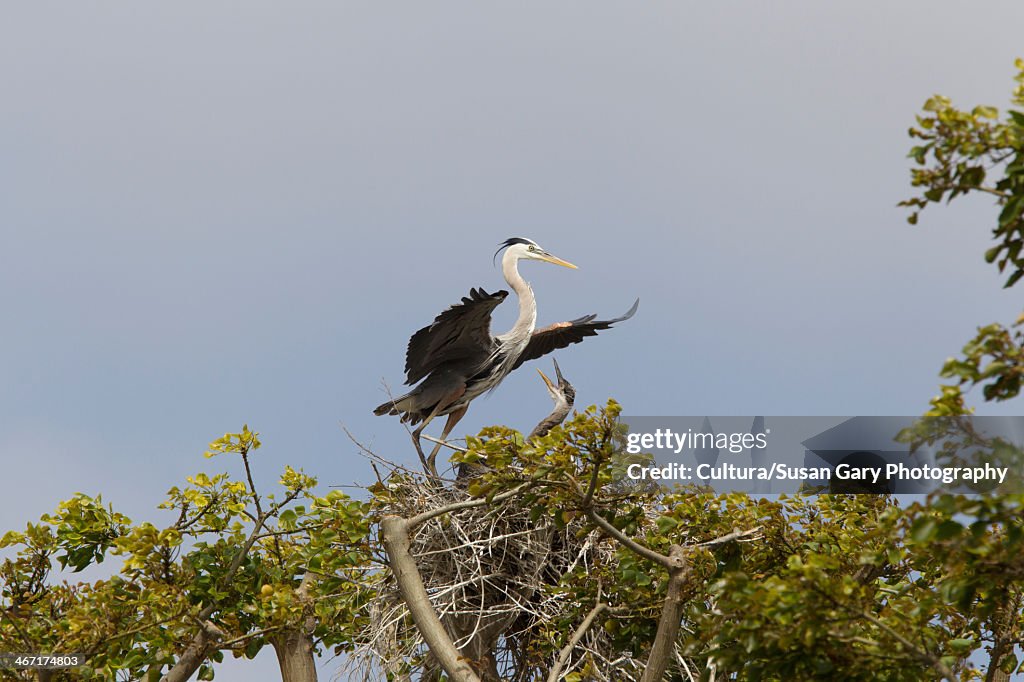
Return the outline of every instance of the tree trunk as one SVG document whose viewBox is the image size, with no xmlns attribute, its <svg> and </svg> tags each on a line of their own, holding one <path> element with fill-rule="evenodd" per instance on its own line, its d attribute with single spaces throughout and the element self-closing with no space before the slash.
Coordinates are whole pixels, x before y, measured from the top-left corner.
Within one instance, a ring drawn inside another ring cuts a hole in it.
<svg viewBox="0 0 1024 682">
<path fill-rule="evenodd" d="M 287 630 L 270 640 L 276 652 L 283 682 L 317 682 L 317 677 L 312 638 L 299 630 Z"/>
<path fill-rule="evenodd" d="M 655 638 L 641 682 L 658 682 L 663 679 L 669 662 L 672 658 L 676 640 L 679 632 L 684 608 L 683 589 L 690 575 L 689 565 L 682 547 L 673 544 L 669 556 L 675 565 L 669 572 L 669 579 L 665 601 Z"/>
</svg>

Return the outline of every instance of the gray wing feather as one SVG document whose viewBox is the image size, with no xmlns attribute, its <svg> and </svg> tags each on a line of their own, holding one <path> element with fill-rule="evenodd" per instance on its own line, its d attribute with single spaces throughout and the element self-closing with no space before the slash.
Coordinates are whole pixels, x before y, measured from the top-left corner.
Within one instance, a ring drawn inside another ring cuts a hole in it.
<svg viewBox="0 0 1024 682">
<path fill-rule="evenodd" d="M 407 350 L 405 371 L 407 376 L 406 383 L 412 385 L 442 364 L 454 361 L 479 358 L 482 363 L 490 354 L 494 341 L 490 331 L 491 313 L 508 295 L 508 291 L 500 290 L 489 294 L 484 289 L 473 288 L 468 297 L 463 297 L 461 303 L 452 306 L 437 316 L 433 323 L 419 330 L 411 337 Z"/>
<path fill-rule="evenodd" d="M 614 324 L 631 318 L 638 308 L 639 300 L 638 298 L 631 308 L 622 316 L 608 320 L 596 320 L 596 315 L 588 315 L 566 322 L 556 323 L 535 331 L 523 352 L 519 357 L 512 369 L 516 369 L 527 361 L 539 358 L 555 350 L 567 347 L 572 344 L 581 342 L 584 338 L 597 335 L 598 331 L 608 329 Z"/>
</svg>

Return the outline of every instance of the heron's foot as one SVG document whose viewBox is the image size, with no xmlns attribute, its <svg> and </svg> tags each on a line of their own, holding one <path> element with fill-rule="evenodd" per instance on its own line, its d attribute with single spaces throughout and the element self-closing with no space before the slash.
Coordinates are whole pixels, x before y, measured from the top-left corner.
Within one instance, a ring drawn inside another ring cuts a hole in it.
<svg viewBox="0 0 1024 682">
<path fill-rule="evenodd" d="M 441 439 L 435 442 L 435 445 L 430 454 L 427 458 L 426 465 L 436 478 L 437 477 L 436 462 L 437 456 L 442 445 L 448 445 L 443 439 Z"/>
<path fill-rule="evenodd" d="M 420 431 L 414 431 L 411 436 L 415 448 L 422 465 L 423 465 L 425 472 L 427 468 L 427 461 L 420 442 Z"/>
</svg>

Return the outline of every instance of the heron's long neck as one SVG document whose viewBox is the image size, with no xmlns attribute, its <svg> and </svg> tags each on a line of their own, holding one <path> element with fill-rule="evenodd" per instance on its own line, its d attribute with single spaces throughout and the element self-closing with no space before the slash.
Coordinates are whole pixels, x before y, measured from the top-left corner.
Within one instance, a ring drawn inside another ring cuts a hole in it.
<svg viewBox="0 0 1024 682">
<path fill-rule="evenodd" d="M 506 281 L 518 296 L 519 308 L 519 315 L 514 325 L 510 331 L 503 335 L 507 339 L 525 342 L 533 332 L 536 320 L 536 303 L 533 291 L 529 284 L 520 275 L 517 268 L 518 258 L 507 255 L 502 259 L 502 270 Z"/>
<path fill-rule="evenodd" d="M 549 415 L 536 425 L 526 440 L 529 442 L 537 438 L 543 437 L 553 428 L 563 422 L 573 405 L 573 400 L 567 400 L 566 396 L 560 396 L 555 402 L 554 410 Z"/>
</svg>

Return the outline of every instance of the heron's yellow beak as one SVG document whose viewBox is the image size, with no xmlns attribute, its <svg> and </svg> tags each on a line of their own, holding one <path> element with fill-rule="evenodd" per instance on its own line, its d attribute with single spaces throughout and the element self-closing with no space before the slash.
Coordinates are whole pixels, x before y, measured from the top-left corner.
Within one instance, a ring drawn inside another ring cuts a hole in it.
<svg viewBox="0 0 1024 682">
<path fill-rule="evenodd" d="M 555 387 L 545 374 L 538 368 L 537 370 L 547 387 L 551 391 L 555 391 Z"/>
<path fill-rule="evenodd" d="M 575 265 L 546 252 L 540 255 L 542 259 L 548 262 L 566 267 L 573 269 L 578 269 L 576 265 Z"/>
</svg>

